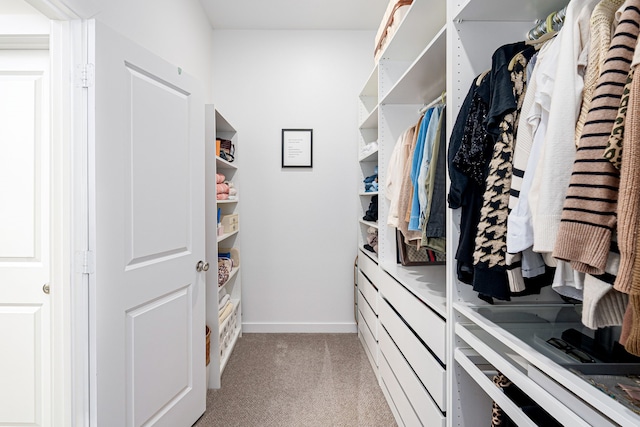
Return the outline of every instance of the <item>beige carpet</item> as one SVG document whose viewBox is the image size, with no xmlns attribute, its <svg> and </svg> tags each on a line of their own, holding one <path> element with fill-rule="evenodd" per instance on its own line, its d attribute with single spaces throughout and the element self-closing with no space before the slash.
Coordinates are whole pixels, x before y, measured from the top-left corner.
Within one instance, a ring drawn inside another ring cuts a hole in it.
<svg viewBox="0 0 640 427">
<path fill-rule="evenodd" d="M 209 390 L 207 398 L 207 411 L 195 425 L 199 427 L 222 426 L 300 427 L 361 426 L 371 427 L 396 425 L 393 417 L 362 347 L 355 334 L 244 334 L 237 344 L 222 377 L 222 386 L 220 390 Z"/>
</svg>

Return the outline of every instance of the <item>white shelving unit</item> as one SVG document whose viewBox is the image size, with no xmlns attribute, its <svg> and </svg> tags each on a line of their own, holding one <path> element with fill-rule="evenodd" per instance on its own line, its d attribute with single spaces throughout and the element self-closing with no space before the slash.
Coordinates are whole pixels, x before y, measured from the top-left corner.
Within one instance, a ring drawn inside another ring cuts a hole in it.
<svg viewBox="0 0 640 427">
<path fill-rule="evenodd" d="M 447 407 L 447 427 L 465 427 L 490 424 L 491 402 L 495 400 L 514 422 L 522 426 L 536 426 L 533 420 L 493 384 L 491 379 L 499 370 L 563 426 L 640 426 L 639 416 L 574 373 L 569 368 L 586 369 L 566 355 L 547 344 L 546 340 L 571 327 L 586 332 L 580 321 L 579 306 L 566 305 L 548 286 L 540 295 L 518 298 L 511 302 L 489 305 L 478 298 L 470 286 L 457 281 L 455 256 L 458 240 L 459 211 L 449 211 L 447 219 L 446 315 L 447 323 L 447 384 L 449 396 Z M 497 0 L 447 0 L 446 45 L 447 107 L 447 136 L 451 132 L 462 103 L 475 76 L 490 68 L 492 54 L 501 45 L 522 40 L 538 19 L 545 19 L 549 14 L 565 7 L 569 0 L 516 0 L 508 2 Z M 595 363 L 590 369 L 596 373 L 603 368 L 610 371 L 614 367 Z"/>
<path fill-rule="evenodd" d="M 445 91 L 446 51 L 446 3 L 414 0 L 398 29 L 386 48 L 363 87 L 359 97 L 360 125 L 359 148 L 372 141 L 378 141 L 378 150 L 375 156 L 358 156 L 363 179 L 378 165 L 378 223 L 372 224 L 361 221 L 360 251 L 358 261 L 358 325 L 359 335 L 386 398 L 399 425 L 417 425 L 444 426 L 446 421 L 445 410 L 448 397 L 446 381 L 446 314 L 445 265 L 406 267 L 397 264 L 395 228 L 386 225 L 389 208 L 384 186 L 390 156 L 399 136 L 418 121 L 420 108 L 440 96 Z M 378 256 L 362 248 L 362 241 L 369 226 L 378 228 Z M 359 197 L 364 211 L 368 194 L 360 192 Z"/>
<path fill-rule="evenodd" d="M 216 200 L 216 173 L 224 174 L 228 181 L 234 181 L 239 172 L 237 161 L 229 162 L 216 156 L 216 137 L 231 140 L 234 144 L 238 154 L 238 143 L 236 131 L 212 105 L 205 105 L 206 143 L 206 202 L 207 256 L 211 265 L 207 279 L 207 324 L 211 330 L 210 351 L 210 364 L 208 368 L 209 388 L 218 389 L 221 385 L 221 376 L 238 339 L 242 334 L 242 316 L 241 265 L 233 266 L 228 279 L 224 284 L 218 285 L 217 259 L 221 249 L 240 248 L 240 235 L 239 230 L 219 235 L 217 231 L 217 213 L 220 208 L 222 215 L 239 214 L 239 200 Z M 221 323 L 219 319 L 219 302 L 228 293 L 234 308 L 232 313 Z"/>
<path fill-rule="evenodd" d="M 386 225 L 389 207 L 384 186 L 390 155 L 400 134 L 419 119 L 419 108 L 434 101 L 446 90 L 448 137 L 473 78 L 490 67 L 492 53 L 503 44 L 522 40 L 537 21 L 566 6 L 569 0 L 442 0 L 434 2 L 414 0 L 398 29 L 364 84 L 359 97 L 359 147 L 376 140 L 379 150 L 374 154 L 358 156 L 362 179 L 378 165 L 379 187 L 378 255 L 362 249 L 367 227 L 375 225 L 361 220 L 357 283 L 358 331 L 360 339 L 398 424 L 458 427 L 472 427 L 490 423 L 492 402 L 496 401 L 514 422 L 524 427 L 537 424 L 491 381 L 500 371 L 562 425 L 640 426 L 640 416 L 623 404 L 611 398 L 572 371 L 575 361 L 545 342 L 567 328 L 582 328 L 579 316 L 548 287 L 538 295 L 517 298 L 514 302 L 490 305 L 479 299 L 470 286 L 457 281 L 455 256 L 458 240 L 459 212 L 447 210 L 447 261 L 445 266 L 404 267 L 397 263 L 395 229 Z M 360 190 L 358 194 L 364 213 L 369 195 Z M 596 363 L 590 373 L 603 368 Z M 527 323 L 522 319 L 536 319 Z"/>
</svg>

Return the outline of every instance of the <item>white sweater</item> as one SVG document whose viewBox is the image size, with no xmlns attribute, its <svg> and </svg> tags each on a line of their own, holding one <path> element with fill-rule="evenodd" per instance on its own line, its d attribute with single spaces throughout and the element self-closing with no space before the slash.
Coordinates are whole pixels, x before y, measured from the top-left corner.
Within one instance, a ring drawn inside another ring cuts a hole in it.
<svg viewBox="0 0 640 427">
<path fill-rule="evenodd" d="M 555 88 L 562 88 L 562 95 L 553 97 L 550 108 L 550 114 L 542 160 L 540 188 L 534 232 L 534 251 L 539 252 L 552 252 L 554 248 L 561 215 L 575 157 L 575 127 L 581 106 L 584 70 L 589 49 L 590 23 L 591 13 L 599 0 L 571 0 L 567 8 L 560 48 L 561 54 L 559 58 L 555 78 Z"/>
</svg>

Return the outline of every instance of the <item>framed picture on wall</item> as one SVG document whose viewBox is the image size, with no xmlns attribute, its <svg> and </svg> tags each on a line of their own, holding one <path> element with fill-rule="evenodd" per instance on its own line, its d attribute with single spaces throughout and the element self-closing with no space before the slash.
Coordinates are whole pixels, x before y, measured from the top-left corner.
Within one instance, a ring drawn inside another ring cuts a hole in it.
<svg viewBox="0 0 640 427">
<path fill-rule="evenodd" d="M 311 168 L 313 159 L 312 140 L 313 129 L 282 129 L 282 168 Z"/>
</svg>

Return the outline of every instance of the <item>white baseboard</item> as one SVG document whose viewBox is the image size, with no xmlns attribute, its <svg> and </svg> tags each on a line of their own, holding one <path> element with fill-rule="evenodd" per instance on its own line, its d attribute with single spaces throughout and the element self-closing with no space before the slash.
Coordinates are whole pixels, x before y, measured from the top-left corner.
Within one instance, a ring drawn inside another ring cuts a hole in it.
<svg viewBox="0 0 640 427">
<path fill-rule="evenodd" d="M 344 323 L 271 323 L 249 322 L 243 322 L 242 328 L 243 333 L 357 333 L 357 328 L 356 322 Z"/>
</svg>

